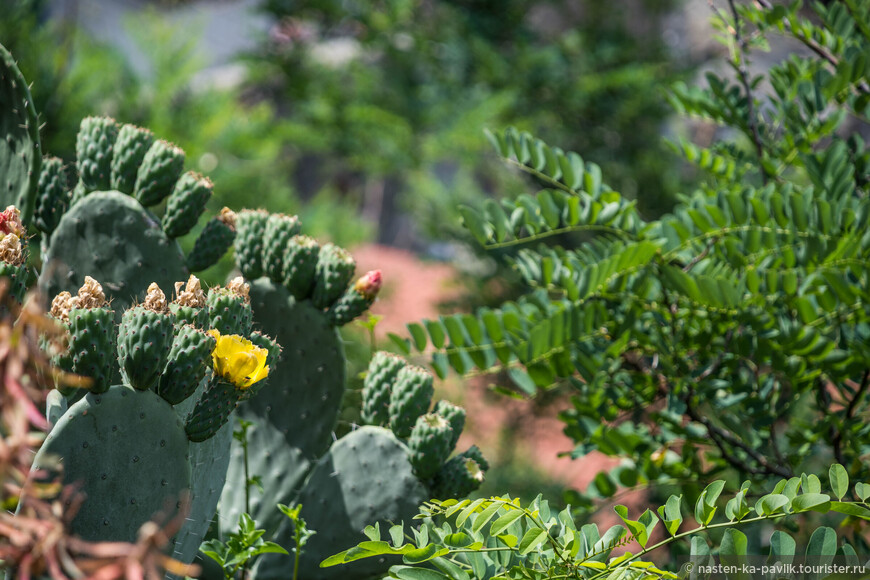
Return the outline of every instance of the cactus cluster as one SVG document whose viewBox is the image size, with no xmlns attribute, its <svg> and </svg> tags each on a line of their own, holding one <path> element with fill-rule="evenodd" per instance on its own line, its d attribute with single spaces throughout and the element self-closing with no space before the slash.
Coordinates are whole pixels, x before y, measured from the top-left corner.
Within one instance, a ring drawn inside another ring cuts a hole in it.
<svg viewBox="0 0 870 580">
<path fill-rule="evenodd" d="M 169 288 L 174 281 L 213 265 L 231 246 L 234 235 L 234 216 L 228 209 L 209 221 L 197 240 L 189 257 L 183 254 L 176 239 L 189 233 L 197 223 L 212 193 L 213 185 L 208 178 L 190 171 L 184 172 L 184 152 L 175 145 L 155 138 L 149 130 L 127 124 L 122 126 L 109 117 L 88 117 L 82 121 L 76 144 L 78 182 L 71 193 L 67 187 L 69 180 L 63 162 L 54 158 L 46 158 L 39 180 L 34 224 L 43 234 L 43 267 L 38 286 L 45 295 L 52 296 L 64 291 L 71 292 L 85 274 L 100 279 L 116 306 L 123 308 L 143 298 L 142 290 L 152 281 Z M 159 219 L 154 212 L 163 213 Z"/>
<path fill-rule="evenodd" d="M 369 308 L 382 284 L 380 271 L 367 272 L 354 283 L 355 263 L 348 251 L 331 244 L 322 245 L 301 233 L 297 218 L 258 211 L 238 211 L 235 256 L 238 268 L 251 281 L 253 321 L 285 346 L 277 372 L 270 375 L 268 389 L 239 411 L 241 417 L 254 423 L 248 442 L 249 473 L 262 477 L 263 494 L 251 493 L 250 505 L 246 507 L 243 450 L 236 442 L 221 502 L 221 525 L 230 533 L 240 513 L 248 509 L 259 525 L 280 545 L 293 544 L 293 526 L 274 509 L 275 503 L 302 504 L 301 515 L 316 533 L 307 543 L 300 562 L 300 578 L 364 578 L 386 571 L 387 562 L 360 561 L 349 569 L 320 569 L 318 564 L 339 546 L 358 542 L 367 523 L 410 521 L 419 503 L 431 497 L 434 490 L 444 490 L 453 496 L 476 489 L 486 465 L 476 448 L 448 460 L 464 424 L 464 410 L 441 401 L 429 415 L 433 391 L 433 377 L 426 371 L 387 353 L 376 353 L 365 382 L 363 417 L 367 423 L 335 441 L 334 431 L 345 388 L 345 357 L 338 328 Z M 289 575 L 290 559 L 264 554 L 251 571 L 255 578 L 283 578 Z"/>
<path fill-rule="evenodd" d="M 230 420 L 234 412 L 255 425 L 249 436 L 250 472 L 261 477 L 263 492 L 253 494 L 250 513 L 280 545 L 291 546 L 294 532 L 275 504 L 303 504 L 302 517 L 317 531 L 305 549 L 300 571 L 303 578 L 331 578 L 337 573 L 317 568 L 322 558 L 358 541 L 367 523 L 410 520 L 430 495 L 458 496 L 474 488 L 487 465 L 475 448 L 449 459 L 464 422 L 464 411 L 442 401 L 430 412 L 433 377 L 397 358 L 378 353 L 366 381 L 363 415 L 368 423 L 337 440 L 333 434 L 345 390 L 346 362 L 338 329 L 371 307 L 383 283 L 379 270 L 354 278 L 356 265 L 347 250 L 303 236 L 298 218 L 259 210 L 223 211 L 205 224 L 186 257 L 176 239 L 194 230 L 213 191 L 209 178 L 184 170 L 184 151 L 143 129 L 100 116 L 83 119 L 77 139 L 75 168 L 54 157 L 42 158 L 36 119 L 26 84 L 8 53 L 0 46 L 0 200 L 19 205 L 0 212 L 0 273 L 20 303 L 26 287 L 27 226 L 40 232 L 42 265 L 37 284 L 42 294 L 51 298 L 51 315 L 66 331 L 65 349 L 48 352 L 55 366 L 86 378 L 88 389 L 68 387 L 49 394 L 46 415 L 53 427 L 34 461 L 39 473 L 49 478 L 60 464 L 64 483 L 74 483 L 85 497 L 71 524 L 73 533 L 92 540 L 133 541 L 140 526 L 160 513 L 171 517 L 187 499 L 186 523 L 174 539 L 172 557 L 191 563 L 221 502 L 220 526 L 230 532 L 246 507 L 247 476 Z M 231 247 L 243 276 L 206 292 L 192 273 L 214 265 Z M 287 577 L 292 560 L 265 555 L 251 572 L 259 578 Z M 358 579 L 384 572 L 386 563 L 367 561 L 340 575 Z M 172 301 L 161 289 L 175 289 Z"/>
<path fill-rule="evenodd" d="M 239 316 L 238 312 L 250 312 L 246 286 L 240 279 L 223 288 L 215 287 L 206 295 L 194 275 L 186 282 L 176 283 L 176 298 L 171 304 L 155 282 L 148 287 L 144 301 L 125 310 L 118 326 L 101 284 L 89 276 L 75 296 L 65 291 L 52 300 L 51 316 L 68 331 L 67 352 L 53 354 L 58 367 L 90 378 L 89 390 L 72 388 L 64 393 L 68 399 L 53 397 L 55 408 L 48 413 L 55 424 L 34 463 L 38 467 L 50 468 L 55 457 L 62 459 L 64 481 L 80 485 L 87 498 L 73 522 L 73 531 L 91 539 L 132 541 L 139 527 L 156 514 L 171 512 L 181 497 L 189 497 L 187 522 L 177 537 L 175 557 L 190 563 L 214 515 L 228 464 L 232 425 L 226 425 L 233 410 L 253 392 L 253 386 L 267 375 L 278 351 L 276 343 L 258 333 L 259 347 L 251 342 L 250 316 Z M 121 384 L 112 384 L 120 368 Z"/>
<path fill-rule="evenodd" d="M 401 439 L 407 439 L 410 462 L 416 476 L 427 485 L 430 496 L 442 499 L 460 498 L 479 488 L 489 467 L 478 448 L 474 446 L 448 460 L 458 441 L 465 424 L 466 414 L 464 409 L 442 399 L 430 409 L 433 391 L 431 374 L 421 368 L 408 365 L 401 357 L 382 351 L 373 355 L 363 386 L 363 420 L 369 424 L 388 427 Z"/>
</svg>

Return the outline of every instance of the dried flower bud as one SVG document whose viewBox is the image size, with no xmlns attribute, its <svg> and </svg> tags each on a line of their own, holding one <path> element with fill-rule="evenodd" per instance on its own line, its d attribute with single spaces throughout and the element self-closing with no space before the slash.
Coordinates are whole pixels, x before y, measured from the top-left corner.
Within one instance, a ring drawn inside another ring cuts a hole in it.
<svg viewBox="0 0 870 580">
<path fill-rule="evenodd" d="M 217 219 L 235 231 L 236 217 L 236 213 L 228 208 L 229 207 L 224 207 L 220 212 Z"/>
<path fill-rule="evenodd" d="M 101 286 L 99 282 L 87 275 L 83 286 L 79 289 L 77 299 L 73 300 L 72 308 L 81 308 L 86 309 L 101 308 L 107 306 L 108 302 Z"/>
<path fill-rule="evenodd" d="M 244 298 L 246 303 L 250 301 L 250 286 L 245 282 L 243 277 L 239 276 L 227 283 L 226 289 Z"/>
<path fill-rule="evenodd" d="M 52 301 L 50 312 L 52 316 L 66 323 L 69 323 L 69 312 L 74 306 L 76 300 L 68 291 L 63 291 L 56 296 Z"/>
<path fill-rule="evenodd" d="M 11 265 L 20 266 L 25 262 L 24 251 L 19 236 L 14 233 L 7 233 L 0 241 L 0 261 Z"/>
<path fill-rule="evenodd" d="M 181 306 L 197 308 L 203 308 L 206 304 L 206 296 L 202 289 L 200 280 L 196 276 L 192 275 L 188 279 L 186 287 L 182 290 L 184 282 L 176 282 L 175 286 L 176 296 L 175 302 Z"/>
<path fill-rule="evenodd" d="M 148 288 L 144 303 L 144 308 L 159 313 L 168 311 L 168 305 L 165 295 L 156 283 L 152 282 Z"/>
</svg>

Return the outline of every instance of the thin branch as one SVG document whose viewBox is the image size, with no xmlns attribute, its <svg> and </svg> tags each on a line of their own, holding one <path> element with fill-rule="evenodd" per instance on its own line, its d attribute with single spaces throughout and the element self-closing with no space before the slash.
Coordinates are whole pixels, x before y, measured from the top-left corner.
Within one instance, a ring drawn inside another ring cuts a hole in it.
<svg viewBox="0 0 870 580">
<path fill-rule="evenodd" d="M 686 414 L 693 420 L 703 425 L 722 454 L 723 458 L 734 467 L 746 473 L 761 475 L 775 475 L 788 478 L 793 475 L 789 469 L 783 466 L 769 462 L 767 458 L 748 445 L 732 433 L 716 425 L 706 417 L 702 416 L 691 404 L 691 394 L 684 399 L 686 406 Z M 760 468 L 753 467 L 731 454 L 727 448 L 726 443 L 741 450 L 749 456 L 758 464 Z"/>
<path fill-rule="evenodd" d="M 842 450 L 843 432 L 845 425 L 853 416 L 858 403 L 862 399 L 870 384 L 870 368 L 864 372 L 861 383 L 853 398 L 849 402 L 845 410 L 843 427 L 837 428 L 833 424 L 831 428 L 832 434 L 832 446 L 835 457 L 838 463 L 845 465 L 846 463 Z"/>
<path fill-rule="evenodd" d="M 766 186 L 769 176 L 763 162 L 764 146 L 758 128 L 754 100 L 746 66 L 748 49 L 741 31 L 741 22 L 733 0 L 727 0 L 734 20 L 734 29 L 735 46 L 734 63 L 746 95 L 748 111 L 747 110 L 748 124 L 751 135 L 759 160 L 762 181 Z"/>
<path fill-rule="evenodd" d="M 785 29 L 793 34 L 794 37 L 836 69 L 839 65 L 840 61 L 824 47 L 811 38 L 795 32 L 791 24 L 787 19 L 783 19 L 782 22 Z M 870 86 L 867 82 L 863 80 L 857 83 L 857 89 L 864 94 L 870 94 Z M 775 6 L 768 0 L 754 0 L 758 5 L 767 10 L 772 10 Z"/>
</svg>

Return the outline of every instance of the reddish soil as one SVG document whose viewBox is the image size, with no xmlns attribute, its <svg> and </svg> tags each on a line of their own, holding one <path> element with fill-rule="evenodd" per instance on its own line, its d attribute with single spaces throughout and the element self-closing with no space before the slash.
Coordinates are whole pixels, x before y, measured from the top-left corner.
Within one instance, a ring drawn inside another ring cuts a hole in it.
<svg viewBox="0 0 870 580">
<path fill-rule="evenodd" d="M 612 467 L 618 462 L 597 453 L 575 460 L 558 455 L 572 450 L 573 442 L 562 431 L 562 424 L 556 416 L 569 403 L 564 400 L 537 410 L 529 401 L 519 401 L 490 393 L 484 380 L 448 380 L 439 385 L 439 396 L 463 405 L 468 413 L 468 423 L 459 444 L 462 449 L 473 443 L 481 447 L 485 454 L 497 460 L 505 427 L 516 430 L 510 440 L 516 446 L 510 450 L 516 456 L 533 462 L 532 467 L 567 487 L 583 490 L 599 471 Z M 456 296 L 461 290 L 454 281 L 454 269 L 447 264 L 422 261 L 408 251 L 376 245 L 366 245 L 353 250 L 360 272 L 376 269 L 382 270 L 384 283 L 380 297 L 372 309 L 373 313 L 384 316 L 377 328 L 378 335 L 383 336 L 390 331 L 406 337 L 405 323 L 439 316 L 439 303 Z"/>
</svg>

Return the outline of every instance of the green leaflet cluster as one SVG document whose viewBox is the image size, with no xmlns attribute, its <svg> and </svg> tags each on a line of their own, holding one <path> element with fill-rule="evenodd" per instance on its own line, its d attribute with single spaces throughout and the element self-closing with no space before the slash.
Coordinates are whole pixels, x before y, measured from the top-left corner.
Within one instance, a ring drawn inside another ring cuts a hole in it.
<svg viewBox="0 0 870 580">
<path fill-rule="evenodd" d="M 804 565 L 821 566 L 833 562 L 835 556 L 848 566 L 863 566 L 860 536 L 851 542 L 838 536 L 834 528 L 814 523 L 799 541 L 782 528 L 771 532 L 774 523 L 791 520 L 806 522 L 799 514 L 818 512 L 864 520 L 870 519 L 870 485 L 858 481 L 851 490 L 846 468 L 836 463 L 828 471 L 829 489 L 825 490 L 819 477 L 813 474 L 783 479 L 760 493 L 753 493 L 748 480 L 735 492 L 726 492 L 726 481 L 715 481 L 702 490 L 694 504 L 685 502 L 682 496 L 673 495 L 655 511 L 648 509 L 635 520 L 629 517 L 627 506 L 615 505 L 614 510 L 622 523 L 603 530 L 596 524 L 577 525 L 571 506 L 557 513 L 540 496 L 526 505 L 507 496 L 489 498 L 427 502 L 415 519 L 423 521 L 406 532 L 405 522 L 391 526 L 385 535 L 378 525 L 366 527 L 366 541 L 329 558 L 323 565 L 329 567 L 369 558 L 401 555 L 405 564 L 391 567 L 391 578 L 424 577 L 439 580 L 471 577 L 483 579 L 510 577 L 536 579 L 597 575 L 639 580 L 653 576 L 668 580 L 685 577 L 685 562 L 678 563 L 684 573 L 660 554 L 673 544 L 685 543 L 693 566 L 727 565 L 744 566 L 755 548 L 766 545 L 767 562 L 785 571 L 798 555 Z M 760 522 L 769 524 L 762 542 L 753 544 L 742 530 Z M 663 534 L 653 535 L 657 527 L 664 528 Z M 719 528 L 721 535 L 710 533 Z"/>
<path fill-rule="evenodd" d="M 345 356 L 338 328 L 363 312 L 374 300 L 382 283 L 380 271 L 368 272 L 351 285 L 356 263 L 347 251 L 331 244 L 322 245 L 301 233 L 298 218 L 245 209 L 237 213 L 235 255 L 240 270 L 251 282 L 251 304 L 255 324 L 284 346 L 277 371 L 269 375 L 267 388 L 239 410 L 240 417 L 253 423 L 248 435 L 249 473 L 261 477 L 263 493 L 250 488 L 250 503 L 246 506 L 243 449 L 236 443 L 221 503 L 222 530 L 232 533 L 241 513 L 248 511 L 268 538 L 284 546 L 293 543 L 293 525 L 274 508 L 277 503 L 302 506 L 301 515 L 316 533 L 308 542 L 301 561 L 300 577 L 335 578 L 340 576 L 317 567 L 338 546 L 359 541 L 363 527 L 373 521 L 398 521 L 412 516 L 420 502 L 429 497 L 436 479 L 456 493 L 468 493 L 457 481 L 480 483 L 483 472 L 445 468 L 463 461 L 448 458 L 465 418 L 459 407 L 440 405 L 430 419 L 438 426 L 431 428 L 424 418 L 414 438 L 415 425 L 431 409 L 432 375 L 401 361 L 403 379 L 396 391 L 396 404 L 382 412 L 387 419 L 354 430 L 335 442 L 333 433 L 345 388 Z M 285 578 L 290 573 L 291 559 L 264 554 L 251 569 L 255 578 Z M 364 578 L 385 571 L 385 563 L 369 562 L 350 570 L 351 578 Z M 369 374 L 379 377 L 377 390 L 391 392 L 394 376 L 373 364 Z M 483 461 L 475 447 L 467 453 L 477 454 L 472 462 Z"/>
<path fill-rule="evenodd" d="M 733 79 L 709 73 L 703 87 L 676 86 L 670 98 L 679 110 L 741 136 L 703 146 L 680 141 L 673 148 L 703 171 L 698 191 L 681 196 L 668 216 L 642 220 L 631 201 L 604 185 L 599 169 L 578 157 L 511 129 L 489 137 L 504 161 L 532 176 L 529 183 L 540 191 L 463 210 L 464 225 L 486 249 L 514 247 L 502 253 L 530 287 L 523 297 L 498 308 L 409 324 L 410 339 L 394 337 L 398 348 L 431 352 L 435 372 L 506 372 L 521 392 L 530 394 L 559 382 L 577 389 L 570 410 L 563 414 L 578 457 L 595 450 L 625 459 L 617 472 L 599 474 L 593 487 L 599 497 L 610 497 L 620 488 L 658 480 L 704 478 L 727 468 L 763 482 L 814 467 L 806 461 L 817 453 L 833 455 L 855 477 L 867 478 L 862 443 L 870 433 L 866 420 L 870 358 L 870 196 L 870 152 L 861 133 L 870 112 L 870 85 L 867 81 L 867 7 L 853 1 L 813 5 L 810 20 L 797 4 L 786 7 L 760 2 L 716 14 L 718 30 L 726 30 Z M 813 50 L 768 66 L 763 75 L 749 77 L 745 67 L 750 51 L 765 50 L 765 35 L 781 33 Z M 714 445 L 712 455 L 697 451 L 704 443 Z"/>
<path fill-rule="evenodd" d="M 176 284 L 176 299 L 170 304 L 157 284 L 150 284 L 143 302 L 124 311 L 118 326 L 101 284 L 89 276 L 75 296 L 65 291 L 53 299 L 51 314 L 68 332 L 68 350 L 62 353 L 52 353 L 59 368 L 88 377 L 89 390 L 71 388 L 64 397 L 54 396 L 47 414 L 54 424 L 33 465 L 51 470 L 57 457 L 63 466 L 63 483 L 78 483 L 86 498 L 72 523 L 72 531 L 89 539 L 104 541 L 135 541 L 139 527 L 159 514 L 170 517 L 183 503 L 188 512 L 185 523 L 175 539 L 174 558 L 191 563 L 215 512 L 227 469 L 232 426 L 226 424 L 235 408 L 253 393 L 250 383 L 267 373 L 266 364 L 276 364 L 268 355 L 278 346 L 262 334 L 256 339 L 268 348 L 259 348 L 243 338 L 251 335 L 249 318 L 237 314 L 250 309 L 246 287 L 240 280 L 223 288 L 211 288 L 207 297 L 194 277 Z M 253 357 L 262 365 L 258 376 L 253 378 L 244 363 Z M 114 368 L 121 368 L 122 384 L 113 384 Z M 222 332 L 214 331 L 214 322 L 222 322 Z"/>
<path fill-rule="evenodd" d="M 198 221 L 212 193 L 213 185 L 208 178 L 192 172 L 184 172 L 185 153 L 175 145 L 158 139 L 148 130 L 130 125 L 121 125 L 108 117 L 89 117 L 82 121 L 76 144 L 78 183 L 70 193 L 65 169 L 58 159 L 47 159 L 40 174 L 34 223 L 43 234 L 43 269 L 39 279 L 39 289 L 49 297 L 63 291 L 71 292 L 86 274 L 100 279 L 117 306 L 124 307 L 143 297 L 141 293 L 152 280 L 164 287 L 212 265 L 229 249 L 234 235 L 234 216 L 228 209 L 209 221 L 197 239 L 189 256 L 183 255 L 176 239 L 189 233 Z"/>
</svg>

